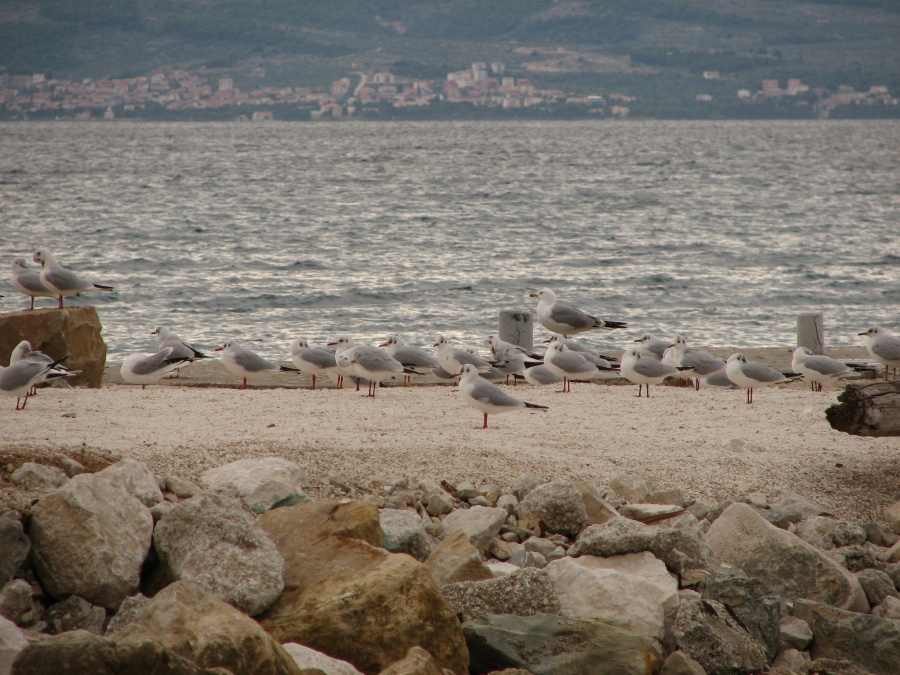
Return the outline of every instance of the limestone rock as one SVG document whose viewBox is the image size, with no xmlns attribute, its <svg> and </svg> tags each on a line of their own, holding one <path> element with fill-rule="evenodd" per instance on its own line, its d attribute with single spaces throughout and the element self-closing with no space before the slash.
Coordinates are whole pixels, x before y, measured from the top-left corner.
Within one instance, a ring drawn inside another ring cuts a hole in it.
<svg viewBox="0 0 900 675">
<path fill-rule="evenodd" d="M 619 474 L 609 481 L 609 488 L 614 491 L 617 496 L 629 503 L 639 503 L 645 501 L 652 491 L 651 484 L 639 476 L 628 474 Z"/>
<path fill-rule="evenodd" d="M 810 516 L 810 517 L 798 523 L 795 534 L 806 542 L 819 549 L 826 550 L 834 548 L 833 536 L 835 524 L 833 519 L 823 516 Z"/>
<path fill-rule="evenodd" d="M 0 672 L 4 675 L 10 673 L 12 664 L 20 652 L 26 648 L 29 643 L 16 624 L 0 615 Z"/>
<path fill-rule="evenodd" d="M 900 499 L 884 509 L 883 515 L 886 522 L 892 529 L 894 533 L 900 535 Z"/>
<path fill-rule="evenodd" d="M 650 640 L 616 623 L 594 619 L 546 614 L 532 616 L 492 615 L 464 623 L 463 629 L 472 657 L 471 673 L 486 673 L 511 668 L 520 668 L 534 675 L 596 675 L 600 673 L 644 674 L 656 672 L 661 662 L 661 655 Z"/>
<path fill-rule="evenodd" d="M 666 569 L 664 564 L 647 551 L 606 558 L 587 556 L 557 560 L 547 565 L 545 570 L 552 580 L 563 611 L 577 617 L 609 619 L 624 623 L 633 632 L 660 640 L 664 639 L 674 619 L 679 603 L 677 583 Z"/>
<path fill-rule="evenodd" d="M 776 672 L 783 673 L 806 675 L 809 671 L 811 664 L 809 656 L 795 649 L 785 649 L 773 663 L 773 668 Z"/>
<path fill-rule="evenodd" d="M 531 529 L 539 523 L 542 530 L 574 537 L 581 531 L 588 522 L 588 518 L 582 493 L 571 481 L 553 481 L 536 487 L 519 502 L 518 515 L 520 524 Z"/>
<path fill-rule="evenodd" d="M 26 490 L 51 490 L 64 484 L 69 479 L 60 468 L 30 462 L 26 462 L 16 469 L 10 476 L 11 482 Z"/>
<path fill-rule="evenodd" d="M 458 529 L 463 531 L 468 535 L 471 542 L 475 547 L 481 550 L 488 550 L 492 540 L 499 532 L 508 515 L 505 509 L 482 507 L 473 507 L 469 509 L 457 510 L 446 517 L 442 523 L 445 533 L 449 533 Z"/>
<path fill-rule="evenodd" d="M 695 660 L 682 651 L 676 651 L 669 656 L 663 665 L 660 675 L 706 675 L 704 668 Z"/>
<path fill-rule="evenodd" d="M 137 590 L 141 568 L 151 543 L 153 524 L 151 514 L 136 498 L 95 474 L 81 474 L 69 480 L 62 488 L 42 499 L 34 506 L 28 528 L 33 548 L 31 557 L 42 586 L 57 599 L 77 594 L 92 603 L 115 610 L 124 598 Z"/>
<path fill-rule="evenodd" d="M 427 651 L 417 646 L 411 647 L 405 658 L 393 664 L 379 673 L 379 675 L 443 675 L 449 672 L 443 669 L 439 665 Z"/>
<path fill-rule="evenodd" d="M 877 546 L 889 548 L 898 542 L 900 538 L 887 523 L 872 521 L 863 522 L 862 528 L 866 535 L 866 540 Z"/>
<path fill-rule="evenodd" d="M 425 497 L 427 504 L 426 509 L 428 514 L 434 517 L 436 517 L 453 512 L 453 497 L 447 493 L 442 491 L 431 493 Z"/>
<path fill-rule="evenodd" d="M 472 581 L 479 581 L 493 578 L 491 571 L 484 565 L 481 553 L 471 543 L 466 533 L 461 530 L 456 530 L 446 535 L 433 551 L 425 562 L 427 568 L 439 586 L 457 582 Z"/>
<path fill-rule="evenodd" d="M 175 476 L 169 475 L 164 479 L 165 491 L 173 494 L 180 499 L 187 499 L 196 495 L 203 491 L 203 488 L 185 479 Z"/>
<path fill-rule="evenodd" d="M 835 527 L 832 536 L 833 542 L 835 547 L 843 547 L 864 545 L 867 539 L 867 533 L 863 528 L 844 520 L 839 520 L 835 522 Z"/>
<path fill-rule="evenodd" d="M 96 474 L 121 488 L 141 501 L 145 506 L 149 508 L 163 501 L 163 496 L 157 480 L 144 464 L 136 460 L 126 459 L 111 465 Z"/>
<path fill-rule="evenodd" d="M 436 547 L 436 542 L 425 530 L 425 524 L 422 519 L 415 511 L 407 509 L 382 509 L 379 514 L 380 522 L 384 535 L 383 547 L 388 551 L 407 553 L 421 561 L 425 561 Z"/>
<path fill-rule="evenodd" d="M 832 516 L 831 512 L 825 507 L 791 490 L 784 490 L 775 502 L 770 505 L 770 509 L 782 513 L 788 521 L 795 523 L 812 516 Z"/>
<path fill-rule="evenodd" d="M 810 650 L 814 659 L 824 658 L 849 661 L 877 675 L 895 675 L 900 661 L 900 622 L 869 615 L 846 611 L 808 600 L 797 600 L 794 605 L 794 615 L 810 624 L 814 637 Z"/>
<path fill-rule="evenodd" d="M 766 670 L 768 663 L 763 646 L 745 631 L 722 604 L 714 600 L 686 600 L 679 608 L 675 622 L 674 631 L 678 647 L 698 662 L 707 672 L 723 675 L 749 675 Z"/>
<path fill-rule="evenodd" d="M 353 665 L 345 661 L 332 658 L 322 653 L 297 643 L 286 643 L 281 646 L 293 659 L 302 672 L 308 670 L 320 671 L 326 675 L 363 675 Z"/>
<path fill-rule="evenodd" d="M 495 504 L 496 507 L 505 509 L 510 515 L 518 515 L 518 500 L 513 494 L 504 494 L 499 496 Z"/>
<path fill-rule="evenodd" d="M 560 612 L 560 601 L 556 594 L 553 583 L 547 573 L 542 570 L 534 568 L 527 568 L 497 579 L 473 582 L 462 582 L 443 586 L 441 590 L 454 612 L 461 617 L 463 621 L 490 614 L 513 614 L 519 616 L 529 616 L 540 613 L 554 614 Z"/>
<path fill-rule="evenodd" d="M 706 577 L 702 584 L 702 599 L 718 600 L 729 609 L 734 617 L 765 649 L 768 661 L 771 662 L 777 655 L 781 638 L 781 629 L 780 625 L 781 611 L 779 597 L 775 595 L 757 579 L 730 575 L 714 572 Z"/>
<path fill-rule="evenodd" d="M 141 593 L 125 598 L 116 614 L 110 620 L 107 625 L 105 633 L 107 637 L 112 635 L 119 631 L 134 619 L 143 607 L 150 601 Z"/>
<path fill-rule="evenodd" d="M 875 567 L 877 563 L 877 557 L 880 552 L 869 545 L 855 545 L 838 548 L 835 548 L 825 552 L 825 555 L 836 562 L 840 566 L 854 573 L 869 568 Z"/>
<path fill-rule="evenodd" d="M 195 582 L 214 595 L 253 616 L 261 613 L 279 596 L 283 587 L 283 561 L 274 543 L 237 498 L 218 492 L 206 492 L 181 502 L 158 523 L 153 538 L 156 551 L 172 579 Z"/>
<path fill-rule="evenodd" d="M 23 579 L 14 579 L 0 589 L 0 615 L 21 626 L 31 623 L 34 618 L 34 611 L 31 585 Z"/>
<path fill-rule="evenodd" d="M 106 612 L 102 607 L 95 606 L 75 594 L 65 600 L 49 607 L 41 616 L 41 620 L 48 624 L 48 632 L 55 634 L 77 630 L 86 630 L 97 635 L 103 635 Z"/>
<path fill-rule="evenodd" d="M 407 555 L 390 553 L 380 548 L 383 538 L 377 509 L 365 502 L 310 502 L 267 512 L 259 517 L 262 526 L 276 542 L 285 562 L 285 589 L 279 598 L 260 619 L 263 626 L 280 642 L 298 642 L 336 658 L 348 661 L 363 672 L 377 672 L 406 656 L 410 647 L 418 645 L 430 653 L 442 667 L 461 674 L 467 671 L 468 654 L 458 621 L 426 567 Z"/>
<path fill-rule="evenodd" d="M 601 524 L 618 515 L 614 507 L 607 501 L 603 497 L 599 490 L 591 483 L 587 481 L 580 481 L 575 483 L 575 487 L 581 492 L 583 504 L 587 515 L 586 525 Z"/>
<path fill-rule="evenodd" d="M 856 611 L 868 611 L 868 602 L 856 577 L 800 538 L 767 522 L 748 504 L 734 503 L 709 528 L 706 537 L 719 559 L 743 570 L 750 576 L 757 578 L 781 596 L 783 600 L 798 598 L 816 599 Z"/>
<path fill-rule="evenodd" d="M 865 569 L 855 574 L 863 588 L 870 605 L 874 606 L 881 604 L 886 597 L 890 596 L 896 598 L 900 598 L 900 594 L 896 589 L 893 582 L 889 576 L 885 573 L 875 569 Z"/>
<path fill-rule="evenodd" d="M 511 493 L 516 497 L 519 502 L 523 500 L 525 496 L 538 486 L 548 482 L 548 479 L 535 473 L 528 473 L 519 477 L 511 488 Z"/>
<path fill-rule="evenodd" d="M 679 505 L 669 505 L 650 503 L 642 503 L 638 504 L 626 504 L 619 508 L 618 512 L 621 516 L 642 522 L 648 522 L 660 519 L 666 516 L 677 514 L 685 510 Z"/>
<path fill-rule="evenodd" d="M 0 517 L 0 586 L 4 586 L 12 579 L 16 572 L 26 560 L 31 549 L 31 541 L 25 533 L 21 521 L 16 517 Z"/>
<path fill-rule="evenodd" d="M 56 359 L 68 355 L 65 365 L 70 369 L 81 371 L 80 375 L 66 379 L 70 385 L 100 388 L 106 361 L 107 348 L 100 334 L 102 329 L 96 310 L 93 306 L 74 306 L 61 309 L 40 309 L 10 313 L 0 315 L 0 353 L 5 360 L 20 341 L 28 340 L 34 350 L 41 351 Z"/>
<path fill-rule="evenodd" d="M 780 639 L 785 643 L 799 651 L 805 651 L 813 639 L 813 634 L 808 624 L 803 620 L 793 616 L 786 616 L 781 619 L 780 624 Z"/>
<path fill-rule="evenodd" d="M 255 513 L 265 511 L 282 501 L 294 497 L 294 501 L 305 501 L 307 498 L 302 489 L 310 484 L 307 473 L 295 462 L 276 457 L 242 459 L 208 470 L 200 476 L 203 484 L 212 489 L 233 489 Z"/>
<path fill-rule="evenodd" d="M 898 620 L 900 620 L 900 598 L 892 596 L 886 596 L 882 602 L 882 603 L 872 609 L 871 614 L 884 618 Z"/>
</svg>

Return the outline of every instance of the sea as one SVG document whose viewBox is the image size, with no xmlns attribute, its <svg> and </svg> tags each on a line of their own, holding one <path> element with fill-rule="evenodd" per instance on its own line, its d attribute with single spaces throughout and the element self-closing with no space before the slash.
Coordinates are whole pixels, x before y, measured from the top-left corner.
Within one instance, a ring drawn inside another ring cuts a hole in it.
<svg viewBox="0 0 900 675">
<path fill-rule="evenodd" d="M 858 333 L 875 324 L 900 334 L 900 121 L 620 121 L 369 122 L 317 123 L 14 122 L 0 124 L 0 258 L 4 266 L 44 245 L 64 265 L 93 282 L 112 285 L 114 293 L 87 293 L 66 303 L 96 305 L 112 361 L 134 352 L 155 352 L 154 327 L 165 324 L 204 351 L 234 339 L 270 358 L 288 359 L 290 342 L 300 337 L 320 345 L 343 333 L 376 344 L 392 333 L 426 348 L 440 335 L 458 345 L 480 347 L 485 336 L 497 332 L 499 311 L 534 309 L 529 293 L 544 288 L 599 318 L 628 322 L 627 330 L 586 333 L 585 340 L 599 348 L 625 347 L 646 331 L 665 338 L 681 333 L 691 345 L 718 347 L 794 347 L 798 314 L 823 313 L 826 346 L 864 344 Z M 6 277 L 0 277 L 0 313 L 27 308 L 29 299 L 15 292 Z M 56 300 L 37 299 L 37 307 L 55 307 Z M 536 343 L 550 335 L 536 324 Z"/>
</svg>

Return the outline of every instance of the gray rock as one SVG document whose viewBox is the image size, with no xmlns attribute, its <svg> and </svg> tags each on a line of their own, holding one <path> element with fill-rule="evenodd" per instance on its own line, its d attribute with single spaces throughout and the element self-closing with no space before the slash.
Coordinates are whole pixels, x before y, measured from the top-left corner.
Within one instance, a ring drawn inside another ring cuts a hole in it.
<svg viewBox="0 0 900 675">
<path fill-rule="evenodd" d="M 305 501 L 310 501 L 309 497 L 300 489 L 283 480 L 273 479 L 261 484 L 250 493 L 242 495 L 243 502 L 255 513 L 263 513 L 271 509 L 289 506 Z"/>
<path fill-rule="evenodd" d="M 173 494 L 180 499 L 187 499 L 196 495 L 203 491 L 203 488 L 190 481 L 177 476 L 170 475 L 165 477 L 164 483 L 166 491 Z"/>
<path fill-rule="evenodd" d="M 33 508 L 27 531 L 32 543 L 32 559 L 39 580 L 44 589 L 57 599 L 77 594 L 92 603 L 116 610 L 123 599 L 137 590 L 141 568 L 150 546 L 153 528 L 152 516 L 140 501 L 103 478 L 93 474 L 81 474 L 69 480 L 62 488 L 42 499 Z"/>
<path fill-rule="evenodd" d="M 427 503 L 426 510 L 428 514 L 435 517 L 450 513 L 452 512 L 454 503 L 451 495 L 442 491 L 426 494 L 425 499 Z"/>
<path fill-rule="evenodd" d="M 535 537 L 530 537 L 523 542 L 524 549 L 527 551 L 540 553 L 546 557 L 552 554 L 557 549 L 558 545 L 555 543 L 545 538 Z"/>
<path fill-rule="evenodd" d="M 688 512 L 700 521 L 706 519 L 712 507 L 711 505 L 701 500 L 697 500 L 688 507 Z"/>
<path fill-rule="evenodd" d="M 811 516 L 831 516 L 832 514 L 829 509 L 791 490 L 785 490 L 771 506 L 771 509 L 783 513 L 788 520 L 795 523 L 810 517 Z"/>
<path fill-rule="evenodd" d="M 453 493 L 453 496 L 460 500 L 468 500 L 481 495 L 480 492 L 470 481 L 461 481 L 456 486 L 456 488 Z"/>
<path fill-rule="evenodd" d="M 468 500 L 469 504 L 475 506 L 479 506 L 492 507 L 495 505 L 491 501 L 480 495 L 472 498 Z"/>
<path fill-rule="evenodd" d="M 755 508 L 756 512 L 765 520 L 780 529 L 788 530 L 792 524 L 792 523 L 783 512 L 769 508 L 763 509 Z"/>
<path fill-rule="evenodd" d="M 809 672 L 811 665 L 811 661 L 807 655 L 796 649 L 785 649 L 778 657 L 773 664 L 773 668 L 778 672 L 786 672 L 792 675 L 796 674 L 805 675 Z"/>
<path fill-rule="evenodd" d="M 471 657 L 470 673 L 484 673 L 517 668 L 534 675 L 564 675 L 633 674 L 654 672 L 663 657 L 651 641 L 611 622 L 546 614 L 531 616 L 491 615 L 478 620 L 465 622 L 462 626 Z"/>
<path fill-rule="evenodd" d="M 150 599 L 140 593 L 135 595 L 127 597 L 121 604 L 117 613 L 109 621 L 106 628 L 105 635 L 109 636 L 117 632 L 123 628 L 134 619 L 143 607 L 148 603 Z"/>
<path fill-rule="evenodd" d="M 69 479 L 60 468 L 29 462 L 25 462 L 10 475 L 11 482 L 25 490 L 45 490 L 58 488 Z"/>
<path fill-rule="evenodd" d="M 519 477 L 511 488 L 511 493 L 516 497 L 519 502 L 523 500 L 525 496 L 538 486 L 547 482 L 548 478 L 532 473 L 528 473 Z"/>
<path fill-rule="evenodd" d="M 0 589 L 0 614 L 10 620 L 21 626 L 25 626 L 32 623 L 34 619 L 34 609 L 32 595 L 32 589 L 29 583 L 22 579 L 14 579 Z"/>
<path fill-rule="evenodd" d="M 415 511 L 405 509 L 399 510 L 380 510 L 379 519 L 384 535 L 383 547 L 389 551 L 407 553 L 421 561 L 425 561 L 437 546 L 437 542 L 425 532 L 425 524 Z"/>
<path fill-rule="evenodd" d="M 571 481 L 553 481 L 536 487 L 519 502 L 518 515 L 520 525 L 529 529 L 540 525 L 542 530 L 575 537 L 587 523 L 588 519 L 581 491 Z"/>
<path fill-rule="evenodd" d="M 462 581 L 478 581 L 492 578 L 491 571 L 483 564 L 482 555 L 470 542 L 467 535 L 461 530 L 455 530 L 444 537 L 425 562 L 427 568 L 439 586 Z"/>
<path fill-rule="evenodd" d="M 717 600 L 727 607 L 744 628 L 764 647 L 768 661 L 772 662 L 778 653 L 781 637 L 780 619 L 781 611 L 779 597 L 757 579 L 729 575 L 719 572 L 714 572 L 706 576 L 702 584 L 702 599 L 707 600 Z"/>
<path fill-rule="evenodd" d="M 163 501 L 163 496 L 157 480 L 144 464 L 136 460 L 127 459 L 109 466 L 102 470 L 97 475 L 120 487 L 141 501 L 145 506 L 149 508 Z"/>
<path fill-rule="evenodd" d="M 900 541 L 900 536 L 893 532 L 890 526 L 885 523 L 873 521 L 866 521 L 862 526 L 868 541 L 875 545 L 889 548 Z"/>
<path fill-rule="evenodd" d="M 620 507 L 618 512 L 621 516 L 642 522 L 647 522 L 655 520 L 665 516 L 679 513 L 684 509 L 679 505 L 675 505 L 648 503 L 642 503 L 638 504 L 626 504 Z"/>
<path fill-rule="evenodd" d="M 153 539 L 157 553 L 172 579 L 193 581 L 214 595 L 252 616 L 260 614 L 275 601 L 282 591 L 284 562 L 274 543 L 236 497 L 216 492 L 207 492 L 181 502 L 157 524 Z"/>
<path fill-rule="evenodd" d="M 545 571 L 534 568 L 526 568 L 503 577 L 489 580 L 456 583 L 443 586 L 441 590 L 453 610 L 464 621 L 491 614 L 510 614 L 520 616 L 530 616 L 541 613 L 556 614 L 560 609 L 560 602 L 557 596 L 552 582 Z"/>
<path fill-rule="evenodd" d="M 826 552 L 826 555 L 842 567 L 854 573 L 866 569 L 877 566 L 877 551 L 873 550 L 867 545 L 857 545 L 833 549 Z"/>
<path fill-rule="evenodd" d="M 575 483 L 575 487 L 581 492 L 584 506 L 587 516 L 587 525 L 601 524 L 618 515 L 614 506 L 609 502 L 604 499 L 601 493 L 592 483 L 585 481 L 580 481 Z"/>
<path fill-rule="evenodd" d="M 637 503 L 646 501 L 652 491 L 650 483 L 639 476 L 628 474 L 620 474 L 609 480 L 609 486 L 615 493 L 618 497 L 630 503 Z"/>
<path fill-rule="evenodd" d="M 802 651 L 806 650 L 813 638 L 813 634 L 808 624 L 803 620 L 793 616 L 786 616 L 781 619 L 780 626 L 780 635 L 783 642 L 797 650 Z"/>
<path fill-rule="evenodd" d="M 706 675 L 704 668 L 695 660 L 682 651 L 676 651 L 669 656 L 663 665 L 660 675 Z"/>
<path fill-rule="evenodd" d="M 0 586 L 7 584 L 26 560 L 31 549 L 31 541 L 25 533 L 21 521 L 16 517 L 0 517 Z"/>
<path fill-rule="evenodd" d="M 508 515 L 505 509 L 482 507 L 473 507 L 469 509 L 455 511 L 447 516 L 442 522 L 445 533 L 449 533 L 457 529 L 465 532 L 474 546 L 481 550 L 487 550 L 490 546 L 493 539 L 499 532 Z"/>
<path fill-rule="evenodd" d="M 748 633 L 730 614 L 725 606 L 714 600 L 687 600 L 680 605 L 675 622 L 674 632 L 678 647 L 700 664 L 707 672 L 722 675 L 749 675 L 766 670 L 768 662 L 763 646 Z"/>
<path fill-rule="evenodd" d="M 232 487 L 242 497 L 251 495 L 263 485 L 272 480 L 277 480 L 287 484 L 300 491 L 310 483 L 307 473 L 296 462 L 276 457 L 247 458 L 208 470 L 201 475 L 201 482 L 209 488 L 219 488 Z"/>
<path fill-rule="evenodd" d="M 85 468 L 81 463 L 66 455 L 61 453 L 53 454 L 53 460 L 65 473 L 70 478 L 85 472 Z"/>
<path fill-rule="evenodd" d="M 177 505 L 173 502 L 165 501 L 150 508 L 150 512 L 155 524 L 158 522 L 164 517 Z"/>
<path fill-rule="evenodd" d="M 872 606 L 881 604 L 887 596 L 900 598 L 900 593 L 898 593 L 890 576 L 885 573 L 875 569 L 864 569 L 856 573 L 856 577 L 860 582 L 863 588 L 867 598 Z"/>
<path fill-rule="evenodd" d="M 896 534 L 900 535 L 900 501 L 897 501 L 889 506 L 885 507 L 883 514 L 886 522 Z"/>
<path fill-rule="evenodd" d="M 836 522 L 832 519 L 824 516 L 811 516 L 798 523 L 795 534 L 803 540 L 821 550 L 828 550 L 835 547 L 833 536 Z"/>
<path fill-rule="evenodd" d="M 882 602 L 882 603 L 872 609 L 871 614 L 879 617 L 897 620 L 900 620 L 900 599 L 893 596 L 886 596 Z"/>
<path fill-rule="evenodd" d="M 65 600 L 51 606 L 43 612 L 41 619 L 48 624 L 48 632 L 55 634 L 77 630 L 86 630 L 97 635 L 102 635 L 104 631 L 104 624 L 107 616 L 104 608 L 93 605 L 82 598 L 73 595 Z"/>
<path fill-rule="evenodd" d="M 812 657 L 817 660 L 821 658 L 849 661 L 877 675 L 896 675 L 900 657 L 900 622 L 870 615 L 850 612 L 807 600 L 799 600 L 794 603 L 794 615 L 810 624 L 814 637 L 810 650 Z"/>
<path fill-rule="evenodd" d="M 885 566 L 883 570 L 891 579 L 896 589 L 900 590 L 900 563 L 893 563 Z"/>
<path fill-rule="evenodd" d="M 0 673 L 6 675 L 11 672 L 12 665 L 19 653 L 27 647 L 28 642 L 20 629 L 12 622 L 0 615 Z"/>
<path fill-rule="evenodd" d="M 517 515 L 518 511 L 518 500 L 514 495 L 508 494 L 502 494 L 497 500 L 495 506 L 498 508 L 502 508 L 512 515 Z"/>
<path fill-rule="evenodd" d="M 690 500 L 686 499 L 682 491 L 676 488 L 666 488 L 654 490 L 650 493 L 647 498 L 648 503 L 664 505 L 674 505 L 683 507 L 690 504 Z"/>
<path fill-rule="evenodd" d="M 283 649 L 290 655 L 299 668 L 305 672 L 310 670 L 317 674 L 322 672 L 326 675 L 362 675 L 361 671 L 357 670 L 353 665 L 346 661 L 335 659 L 303 645 L 296 643 L 287 643 L 282 645 Z"/>
<path fill-rule="evenodd" d="M 867 537 L 866 531 L 862 528 L 844 520 L 839 520 L 835 522 L 834 532 L 832 536 L 835 547 L 843 547 L 861 545 L 865 544 Z"/>
</svg>

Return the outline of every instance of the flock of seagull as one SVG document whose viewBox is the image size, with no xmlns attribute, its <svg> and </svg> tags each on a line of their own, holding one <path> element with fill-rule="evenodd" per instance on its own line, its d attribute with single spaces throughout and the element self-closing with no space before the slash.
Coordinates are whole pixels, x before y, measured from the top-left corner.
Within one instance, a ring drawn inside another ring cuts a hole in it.
<svg viewBox="0 0 900 675">
<path fill-rule="evenodd" d="M 617 373 L 640 387 L 637 396 L 650 396 L 650 386 L 675 377 L 685 386 L 746 389 L 748 403 L 752 403 L 755 389 L 804 378 L 814 390 L 822 391 L 825 385 L 871 370 L 871 365 L 841 362 L 799 346 L 793 353 L 791 371 L 781 372 L 736 353 L 725 360 L 688 344 L 680 334 L 670 342 L 645 333 L 618 358 L 602 355 L 570 336 L 593 330 L 627 329 L 625 322 L 598 319 L 557 298 L 552 290 L 545 288 L 530 295 L 537 298 L 536 319 L 553 334 L 543 355 L 491 335 L 483 341 L 490 354 L 482 357 L 475 349 L 454 346 L 439 335 L 432 354 L 407 344 L 398 336 L 391 336 L 378 346 L 357 343 L 350 335 L 340 335 L 323 347 L 310 346 L 303 338 L 290 345 L 291 367 L 267 359 L 231 340 L 217 348 L 224 368 L 242 380 L 245 390 L 249 379 L 269 372 L 301 372 L 311 376 L 314 390 L 319 377 L 328 376 L 341 389 L 345 379 L 356 384 L 368 382 L 368 397 L 374 397 L 378 385 L 391 378 L 402 378 L 405 386 L 416 375 L 432 375 L 442 380 L 458 381 L 461 400 L 483 413 L 483 428 L 487 428 L 488 415 L 523 409 L 547 409 L 521 400 L 495 384 L 523 379 L 532 385 L 561 385 L 560 393 L 571 391 L 571 383 L 590 381 L 606 373 Z M 48 250 L 41 247 L 32 256 L 41 268 L 29 268 L 21 257 L 12 262 L 12 286 L 30 298 L 33 310 L 35 297 L 57 297 L 61 309 L 64 297 L 91 291 L 109 291 L 113 288 L 87 281 L 60 265 Z M 132 354 L 123 361 L 120 371 L 123 382 L 147 386 L 199 359 L 211 358 L 163 325 L 154 329 L 158 351 L 152 354 Z M 26 340 L 14 348 L 8 368 L 0 368 L 0 393 L 17 397 L 16 410 L 24 409 L 37 384 L 55 378 L 76 374 L 61 364 L 67 357 L 56 359 L 33 350 Z M 884 368 L 884 376 L 900 367 L 900 339 L 875 326 L 858 335 L 866 337 L 869 355 Z"/>
</svg>

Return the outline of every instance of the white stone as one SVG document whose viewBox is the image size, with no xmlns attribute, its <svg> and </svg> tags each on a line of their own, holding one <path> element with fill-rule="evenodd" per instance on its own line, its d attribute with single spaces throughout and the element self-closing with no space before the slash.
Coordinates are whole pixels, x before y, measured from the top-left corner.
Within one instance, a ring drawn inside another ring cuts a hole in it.
<svg viewBox="0 0 900 675">
<path fill-rule="evenodd" d="M 871 614 L 884 618 L 898 620 L 900 620 L 900 599 L 892 596 L 887 596 L 881 603 L 872 609 Z"/>
<path fill-rule="evenodd" d="M 141 501 L 143 505 L 149 508 L 164 501 L 158 482 L 146 465 L 134 459 L 126 459 L 109 466 L 96 474 L 114 485 L 118 486 Z"/>
<path fill-rule="evenodd" d="M 521 568 L 512 564 L 504 562 L 493 561 L 484 564 L 491 572 L 495 578 L 505 576 L 521 570 Z"/>
<path fill-rule="evenodd" d="M 281 646 L 294 660 L 299 668 L 319 670 L 328 675 L 363 675 L 360 671 L 347 661 L 336 659 L 298 643 L 286 643 Z"/>
<path fill-rule="evenodd" d="M 16 624 L 0 615 L 0 675 L 8 675 L 11 671 L 12 664 L 19 652 L 25 648 L 28 644 L 27 640 L 22 632 Z"/>
<path fill-rule="evenodd" d="M 251 458 L 239 460 L 208 470 L 201 475 L 201 482 L 209 488 L 233 487 L 242 497 L 252 494 L 268 481 L 277 480 L 286 483 L 300 490 L 309 485 L 308 474 L 297 464 L 289 460 L 275 457 Z"/>
<path fill-rule="evenodd" d="M 445 534 L 457 529 L 463 530 L 467 535 L 474 546 L 481 550 L 487 550 L 490 546 L 492 540 L 499 532 L 508 515 L 506 509 L 476 506 L 469 509 L 460 509 L 448 515 L 442 522 Z"/>
</svg>

